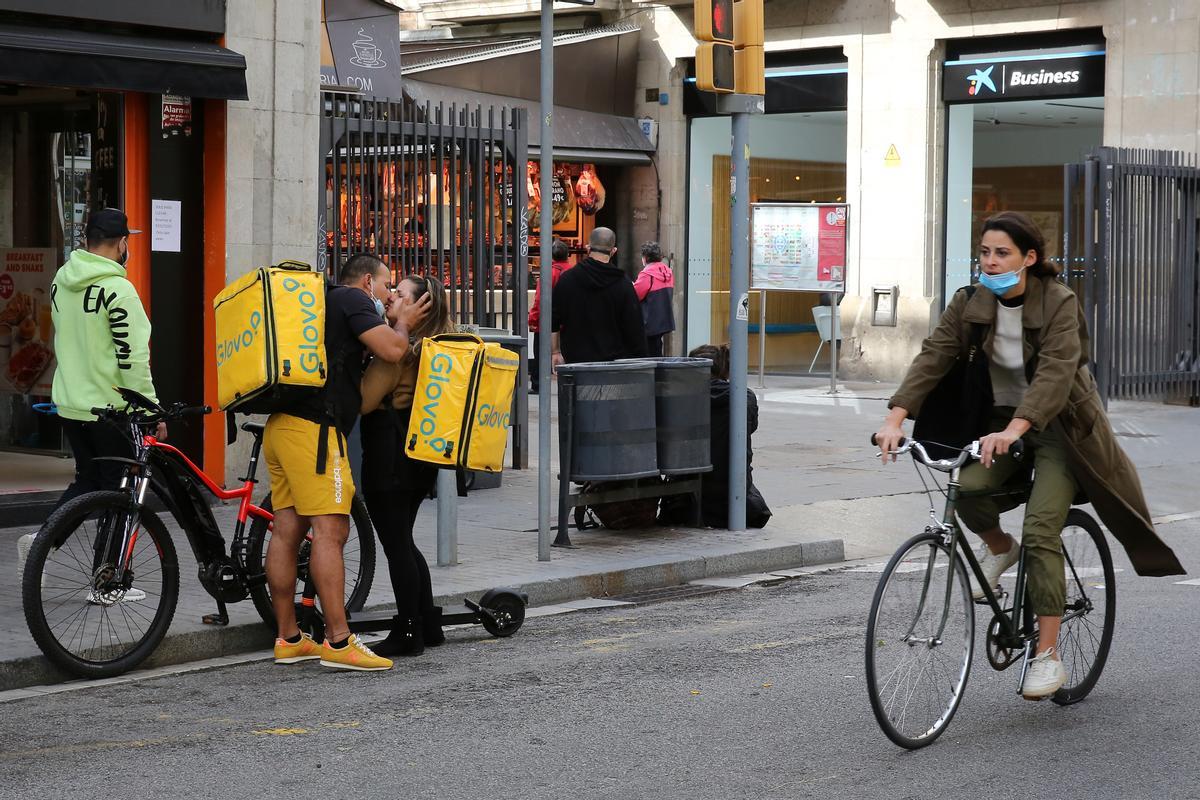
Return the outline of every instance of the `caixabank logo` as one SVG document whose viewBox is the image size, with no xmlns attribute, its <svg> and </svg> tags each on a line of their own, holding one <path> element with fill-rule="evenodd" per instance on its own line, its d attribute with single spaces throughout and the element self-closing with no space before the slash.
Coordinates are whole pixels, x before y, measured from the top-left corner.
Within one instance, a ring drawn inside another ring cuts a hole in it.
<svg viewBox="0 0 1200 800">
<path fill-rule="evenodd" d="M 973 74 L 968 77 L 968 95 L 974 97 L 978 95 L 986 89 L 995 94 L 997 90 L 991 76 L 996 65 L 992 65 L 985 70 L 980 69 L 976 69 Z"/>
</svg>

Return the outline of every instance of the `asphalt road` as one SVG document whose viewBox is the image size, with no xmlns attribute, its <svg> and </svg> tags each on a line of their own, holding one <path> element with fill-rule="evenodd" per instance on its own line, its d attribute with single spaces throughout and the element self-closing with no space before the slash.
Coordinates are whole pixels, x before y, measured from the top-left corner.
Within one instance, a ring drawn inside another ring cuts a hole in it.
<svg viewBox="0 0 1200 800">
<path fill-rule="evenodd" d="M 357 797 L 452 798 L 974 798 L 1014 796 L 1081 798 L 1199 797 L 1200 638 L 1195 635 L 1200 588 L 1166 579 L 1138 579 L 1118 552 L 1118 624 L 1112 657 L 1092 697 L 1068 709 L 1015 697 L 1016 671 L 993 673 L 978 648 L 964 703 L 947 734 L 931 747 L 911 754 L 895 747 L 877 730 L 866 699 L 862 663 L 864 621 L 877 574 L 841 571 L 685 600 L 531 620 L 512 640 L 492 640 L 468 630 L 452 632 L 449 644 L 384 674 L 335 673 L 312 663 L 282 668 L 262 662 L 0 705 L 0 797 L 239 798 Z M 1200 519 L 1161 527 L 1185 564 L 1200 568 Z"/>
</svg>

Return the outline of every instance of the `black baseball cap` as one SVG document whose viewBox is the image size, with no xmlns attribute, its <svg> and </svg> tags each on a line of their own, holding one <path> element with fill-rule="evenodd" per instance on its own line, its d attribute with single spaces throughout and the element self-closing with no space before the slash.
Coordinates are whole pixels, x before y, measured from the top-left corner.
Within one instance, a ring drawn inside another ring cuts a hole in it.
<svg viewBox="0 0 1200 800">
<path fill-rule="evenodd" d="M 86 234 L 89 239 L 100 238 L 118 238 L 142 232 L 138 230 L 129 230 L 127 215 L 119 209 L 111 208 L 103 208 L 90 213 L 86 226 Z"/>
</svg>

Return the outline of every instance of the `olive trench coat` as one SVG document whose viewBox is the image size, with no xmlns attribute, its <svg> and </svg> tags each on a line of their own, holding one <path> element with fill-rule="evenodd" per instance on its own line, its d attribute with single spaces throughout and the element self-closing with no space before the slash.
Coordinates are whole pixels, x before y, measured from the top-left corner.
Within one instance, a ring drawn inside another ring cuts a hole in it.
<svg viewBox="0 0 1200 800">
<path fill-rule="evenodd" d="M 1186 572 L 1171 549 L 1159 538 L 1152 523 L 1136 469 L 1120 447 L 1106 415 L 1088 364 L 1088 334 L 1082 311 L 1072 290 L 1054 278 L 1028 277 L 1023 305 L 1024 352 L 1029 388 L 1014 416 L 1028 420 L 1036 431 L 1053 425 L 1061 432 L 1073 477 L 1108 529 L 1123 546 L 1139 576 L 1168 576 Z M 993 353 L 997 299 L 991 291 L 960 292 L 955 294 L 933 333 L 926 340 L 888 406 L 905 408 L 912 419 L 917 417 L 924 399 L 951 368 L 959 354 L 966 351 L 972 322 L 988 326 L 982 349 L 990 359 Z"/>
</svg>

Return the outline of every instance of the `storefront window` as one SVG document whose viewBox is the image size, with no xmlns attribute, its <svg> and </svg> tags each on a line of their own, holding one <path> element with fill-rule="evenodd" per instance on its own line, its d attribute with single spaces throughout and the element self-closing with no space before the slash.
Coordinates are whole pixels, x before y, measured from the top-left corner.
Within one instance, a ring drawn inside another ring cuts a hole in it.
<svg viewBox="0 0 1200 800">
<path fill-rule="evenodd" d="M 55 367 L 50 288 L 56 270 L 79 243 L 93 188 L 92 152 L 96 118 L 94 100 L 82 99 L 74 92 L 20 90 L 0 103 L 0 449 L 62 454 L 66 452 L 57 418 L 36 410 L 37 405 L 49 402 Z"/>
<path fill-rule="evenodd" d="M 958 288 L 968 284 L 978 270 L 977 251 L 979 231 L 986 217 L 1004 210 L 1024 212 L 1039 225 L 1046 239 L 1048 259 L 1058 259 L 1062 253 L 1063 189 L 1063 164 L 1077 162 L 1102 142 L 1103 97 L 1050 100 L 1018 101 L 949 106 L 948 118 L 945 292 L 946 302 Z"/>
<path fill-rule="evenodd" d="M 699 118 L 692 121 L 688 263 L 688 349 L 707 342 L 726 342 L 729 313 L 730 212 L 729 208 L 731 124 L 728 118 Z M 751 118 L 751 202 L 844 202 L 846 190 L 846 112 L 840 111 L 776 114 Z M 770 292 L 767 301 L 767 366 L 773 370 L 792 371 L 806 369 L 818 343 L 811 309 L 822 301 L 818 293 Z M 758 293 L 751 292 L 751 364 L 757 366 Z"/>
</svg>

